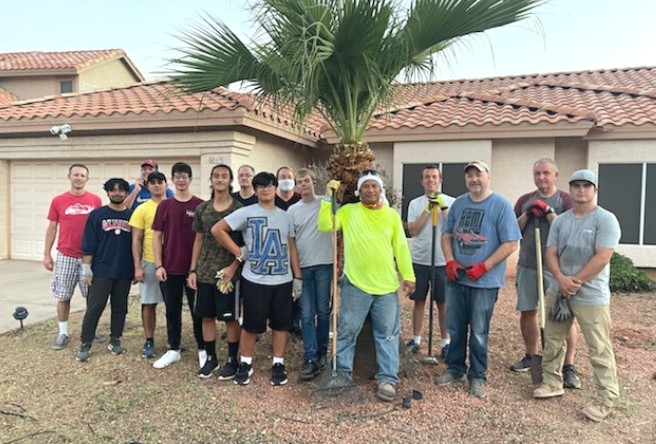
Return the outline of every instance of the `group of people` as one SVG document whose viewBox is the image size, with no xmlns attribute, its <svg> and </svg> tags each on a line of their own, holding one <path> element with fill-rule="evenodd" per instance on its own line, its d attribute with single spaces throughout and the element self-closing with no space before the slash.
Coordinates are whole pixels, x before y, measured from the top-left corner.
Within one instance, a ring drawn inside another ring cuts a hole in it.
<svg viewBox="0 0 656 444">
<path fill-rule="evenodd" d="M 44 256 L 45 268 L 55 271 L 52 288 L 58 307 L 59 332 L 51 348 L 61 349 L 67 346 L 69 304 L 77 283 L 87 300 L 77 361 L 89 360 L 92 342 L 105 340 L 95 332 L 107 301 L 111 297 L 109 352 L 119 354 L 126 352 L 121 344 L 131 280 L 139 281 L 144 335 L 143 358 L 155 358 L 156 304 L 165 302 L 168 346 L 152 367 L 162 369 L 180 361 L 183 298 L 188 301 L 199 358 L 198 376 L 204 379 L 218 373 L 218 378 L 246 386 L 253 375 L 253 350 L 260 335 L 272 329 L 271 385 L 285 385 L 288 381 L 284 358 L 289 332 L 301 332 L 305 361 L 297 376 L 302 380 L 314 379 L 327 364 L 333 266 L 333 234 L 341 232 L 344 247 L 337 334 L 336 364 L 348 378 L 352 375 L 356 341 L 367 316 L 371 315 L 378 371 L 375 377 L 380 400 L 393 401 L 398 384 L 400 320 L 399 289 L 413 300 L 412 337 L 406 346 L 410 353 L 420 352 L 426 299 L 437 303 L 442 357 L 448 368 L 434 380 L 441 387 L 468 380 L 471 395 L 482 399 L 486 393 L 489 327 L 498 292 L 504 283 L 507 258 L 521 245 L 517 274 L 518 312 L 527 354 L 510 369 L 525 372 L 539 355 L 540 327 L 538 320 L 538 269 L 534 228 L 539 225 L 546 269 L 543 275 L 547 309 L 560 298 L 568 301 L 573 317 L 562 323 L 549 319 L 544 326 L 541 385 L 533 391 L 536 399 L 563 395 L 563 387 L 578 388 L 582 385 L 574 366 L 576 320 L 589 346 L 598 396 L 582 413 L 597 422 L 609 414 L 618 395 L 615 361 L 610 340 L 609 291 L 609 261 L 621 233 L 616 217 L 596 204 L 597 181 L 593 171 L 580 170 L 571 175 L 569 194 L 557 188 L 558 166 L 552 159 L 539 159 L 532 168 L 537 190 L 522 196 L 515 206 L 490 189 L 490 168 L 481 161 L 472 161 L 463 168 L 467 193 L 455 198 L 441 193 L 442 174 L 436 165 L 425 166 L 420 181 L 425 193 L 409 202 L 407 232 L 414 238 L 409 249 L 401 216 L 386 203 L 383 181 L 376 171 L 365 171 L 356 184 L 359 202 L 336 207 L 333 198 L 341 184 L 330 180 L 324 197 L 315 195 L 316 179 L 313 170 L 281 167 L 275 175 L 242 164 L 237 171 L 239 190 L 232 193 L 233 170 L 222 163 L 211 168 L 211 199 L 205 202 L 191 193 L 192 169 L 187 163 L 175 163 L 170 174 L 175 190 L 169 190 L 166 176 L 158 170 L 157 161 L 143 161 L 140 179 L 132 185 L 117 177 L 103 184 L 110 203 L 101 207 L 100 198 L 84 189 L 90 175 L 85 165 L 73 164 L 69 171 L 71 190 L 52 199 Z M 222 366 L 216 352 L 216 320 L 225 322 L 228 351 Z M 56 267 L 50 254 L 59 227 Z"/>
</svg>

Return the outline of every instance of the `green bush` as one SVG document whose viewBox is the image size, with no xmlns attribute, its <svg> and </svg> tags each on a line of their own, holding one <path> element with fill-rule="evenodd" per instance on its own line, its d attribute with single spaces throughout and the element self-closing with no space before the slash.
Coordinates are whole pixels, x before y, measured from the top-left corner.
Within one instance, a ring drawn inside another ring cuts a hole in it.
<svg viewBox="0 0 656 444">
<path fill-rule="evenodd" d="M 644 271 L 635 268 L 631 259 L 616 252 L 611 257 L 610 268 L 610 288 L 612 292 L 628 292 L 632 293 L 649 292 L 654 291 L 656 287 L 654 283 Z"/>
</svg>

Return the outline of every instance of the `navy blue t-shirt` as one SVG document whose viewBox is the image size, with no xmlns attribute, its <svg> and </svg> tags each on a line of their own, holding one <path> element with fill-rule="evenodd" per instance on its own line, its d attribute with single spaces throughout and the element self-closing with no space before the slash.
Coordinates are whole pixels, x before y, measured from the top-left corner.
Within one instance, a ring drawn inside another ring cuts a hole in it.
<svg viewBox="0 0 656 444">
<path fill-rule="evenodd" d="M 140 191 L 134 201 L 132 206 L 132 210 L 136 209 L 140 205 L 146 201 L 152 198 L 150 191 L 144 186 Z M 166 198 L 173 197 L 174 193 L 171 189 L 167 188 L 166 191 Z M 134 190 L 134 184 L 130 184 L 129 188 L 128 195 Z"/>
<path fill-rule="evenodd" d="M 134 275 L 134 268 L 131 247 L 131 227 L 128 223 L 133 210 L 116 211 L 106 206 L 94 210 L 90 213 L 85 226 L 82 243 L 82 248 L 85 256 L 92 256 L 92 269 L 94 276 L 112 279 L 132 279 Z"/>
</svg>

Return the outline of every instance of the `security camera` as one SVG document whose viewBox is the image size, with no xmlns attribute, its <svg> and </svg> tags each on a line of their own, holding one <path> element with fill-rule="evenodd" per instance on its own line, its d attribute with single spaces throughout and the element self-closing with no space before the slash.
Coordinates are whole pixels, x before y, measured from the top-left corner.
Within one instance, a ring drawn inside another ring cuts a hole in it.
<svg viewBox="0 0 656 444">
<path fill-rule="evenodd" d="M 53 135 L 58 135 L 60 131 L 60 127 L 58 126 L 54 126 L 50 128 L 50 133 Z"/>
<path fill-rule="evenodd" d="M 63 140 L 67 140 L 68 138 L 67 134 L 69 134 L 72 130 L 71 126 L 68 124 L 64 124 L 60 126 L 52 126 L 50 129 L 50 133 L 53 135 L 59 135 L 60 139 Z"/>
<path fill-rule="evenodd" d="M 69 124 L 65 124 L 60 127 L 60 132 L 63 134 L 67 134 L 71 132 L 72 130 L 71 126 Z"/>
</svg>

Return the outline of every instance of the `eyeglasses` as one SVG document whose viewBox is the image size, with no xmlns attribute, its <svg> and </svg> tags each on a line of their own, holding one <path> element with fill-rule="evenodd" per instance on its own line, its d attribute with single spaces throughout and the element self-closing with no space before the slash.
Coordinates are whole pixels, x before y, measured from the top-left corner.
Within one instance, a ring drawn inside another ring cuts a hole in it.
<svg viewBox="0 0 656 444">
<path fill-rule="evenodd" d="M 191 177 L 187 174 L 174 174 L 173 176 L 173 180 L 189 180 L 190 178 Z"/>
<path fill-rule="evenodd" d="M 270 183 L 266 185 L 256 185 L 255 188 L 257 190 L 261 190 L 275 188 L 277 187 L 272 183 Z"/>
</svg>

